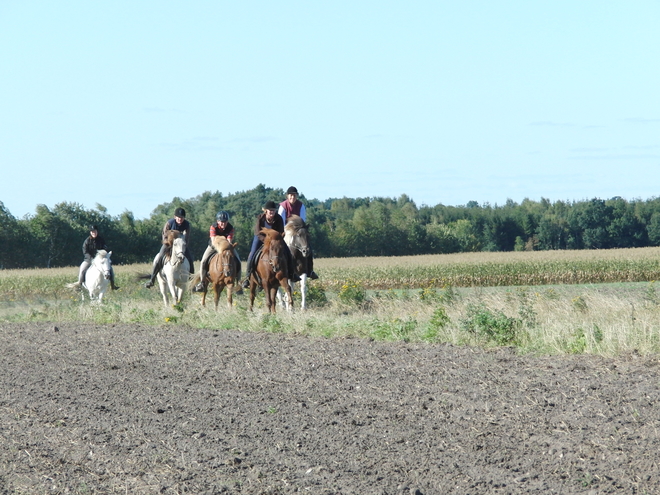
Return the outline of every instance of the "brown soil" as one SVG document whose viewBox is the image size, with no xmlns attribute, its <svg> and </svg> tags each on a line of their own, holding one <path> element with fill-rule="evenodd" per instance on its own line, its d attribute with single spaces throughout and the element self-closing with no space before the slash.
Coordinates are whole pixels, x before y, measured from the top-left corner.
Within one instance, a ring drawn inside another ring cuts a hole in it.
<svg viewBox="0 0 660 495">
<path fill-rule="evenodd" d="M 426 494 L 536 493 L 660 493 L 659 359 L 634 356 L 614 360 L 588 356 L 546 357 L 517 356 L 511 349 L 488 351 L 450 346 L 373 342 L 359 339 L 327 340 L 282 335 L 122 325 L 0 324 L 2 339 L 0 389 L 0 493 L 194 493 Z"/>
</svg>

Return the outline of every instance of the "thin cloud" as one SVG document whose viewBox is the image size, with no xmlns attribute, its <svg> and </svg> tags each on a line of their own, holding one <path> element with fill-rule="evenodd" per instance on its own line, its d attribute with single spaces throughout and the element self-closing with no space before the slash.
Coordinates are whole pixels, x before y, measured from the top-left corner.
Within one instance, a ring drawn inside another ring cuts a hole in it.
<svg viewBox="0 0 660 495">
<path fill-rule="evenodd" d="M 227 142 L 231 143 L 260 143 L 272 141 L 277 141 L 278 138 L 271 136 L 252 136 L 254 137 L 240 138 L 236 138 Z"/>
<path fill-rule="evenodd" d="M 589 155 L 571 156 L 567 159 L 574 160 L 628 160 L 651 159 L 656 159 L 660 158 L 660 154 L 607 154 L 603 155 Z"/>
<path fill-rule="evenodd" d="M 564 123 L 549 121 L 535 121 L 537 122 L 532 122 L 528 125 L 533 126 L 538 126 L 557 127 L 570 127 L 574 126 L 574 124 L 568 123 Z"/>
<path fill-rule="evenodd" d="M 143 111 L 147 113 L 175 113 L 182 114 L 186 112 L 176 109 L 165 109 L 157 107 L 143 107 Z"/>
<path fill-rule="evenodd" d="M 584 148 L 574 148 L 570 150 L 571 152 L 580 153 L 604 152 L 608 150 L 608 148 L 592 148 L 586 147 Z"/>
<path fill-rule="evenodd" d="M 650 118 L 644 118 L 639 117 L 635 118 L 627 118 L 622 120 L 625 122 L 640 124 L 643 124 L 656 123 L 660 122 L 660 119 L 656 118 L 648 119 Z"/>
</svg>

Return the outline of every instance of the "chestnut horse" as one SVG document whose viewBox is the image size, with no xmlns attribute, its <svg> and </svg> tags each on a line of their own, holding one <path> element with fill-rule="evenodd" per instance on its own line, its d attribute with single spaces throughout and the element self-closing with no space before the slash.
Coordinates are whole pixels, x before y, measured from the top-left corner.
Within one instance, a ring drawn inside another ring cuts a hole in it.
<svg viewBox="0 0 660 495">
<path fill-rule="evenodd" d="M 258 285 L 260 284 L 264 290 L 268 309 L 272 313 L 276 313 L 276 297 L 278 289 L 280 286 L 285 290 L 291 304 L 289 309 L 293 310 L 293 301 L 292 292 L 288 277 L 289 272 L 288 259 L 285 249 L 285 244 L 281 234 L 273 229 L 263 229 L 259 232 L 265 236 L 264 242 L 261 253 L 255 261 L 255 267 L 250 278 L 250 309 L 252 311 Z"/>
<path fill-rule="evenodd" d="M 232 310 L 233 302 L 233 291 L 236 286 L 237 281 L 240 280 L 241 269 L 240 262 L 236 256 L 234 250 L 237 244 L 233 244 L 228 241 L 225 236 L 215 236 L 212 241 L 213 246 L 216 252 L 209 261 L 208 275 L 202 282 L 204 287 L 201 304 L 205 305 L 208 283 L 212 283 L 214 290 L 214 299 L 215 309 L 217 310 L 221 292 L 226 286 L 228 308 Z"/>
</svg>

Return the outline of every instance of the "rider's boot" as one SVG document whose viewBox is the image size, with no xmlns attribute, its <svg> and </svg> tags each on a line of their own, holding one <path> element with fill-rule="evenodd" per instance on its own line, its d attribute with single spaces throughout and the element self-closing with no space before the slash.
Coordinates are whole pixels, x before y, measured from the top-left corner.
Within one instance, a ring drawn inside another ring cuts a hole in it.
<svg viewBox="0 0 660 495">
<path fill-rule="evenodd" d="M 205 274 L 203 270 L 203 268 L 200 272 L 200 282 L 193 288 L 193 292 L 204 292 L 205 289 L 203 281 L 205 278 Z"/>
<path fill-rule="evenodd" d="M 158 273 L 154 271 L 150 276 L 150 280 L 145 284 L 145 288 L 150 288 L 154 286 L 155 280 L 157 274 Z"/>
<path fill-rule="evenodd" d="M 310 279 L 314 280 L 318 279 L 318 275 L 313 271 L 309 274 L 308 275 Z"/>
</svg>

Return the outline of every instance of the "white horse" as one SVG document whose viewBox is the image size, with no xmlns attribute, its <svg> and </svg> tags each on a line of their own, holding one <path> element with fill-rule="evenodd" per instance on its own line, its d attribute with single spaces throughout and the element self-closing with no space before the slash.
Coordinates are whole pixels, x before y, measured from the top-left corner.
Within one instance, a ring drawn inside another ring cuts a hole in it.
<svg viewBox="0 0 660 495">
<path fill-rule="evenodd" d="M 173 240 L 171 254 L 164 264 L 157 276 L 158 282 L 165 306 L 169 306 L 169 299 L 168 295 L 171 295 L 176 305 L 180 303 L 185 289 L 186 289 L 190 275 L 190 265 L 185 255 L 186 243 L 182 237 L 178 237 Z"/>
<path fill-rule="evenodd" d="M 108 252 L 104 250 L 98 250 L 89 267 L 86 271 L 82 287 L 88 290 L 90 300 L 101 302 L 110 284 L 111 272 L 111 258 L 112 251 Z M 82 299 L 85 300 L 84 292 L 81 291 Z"/>
</svg>

